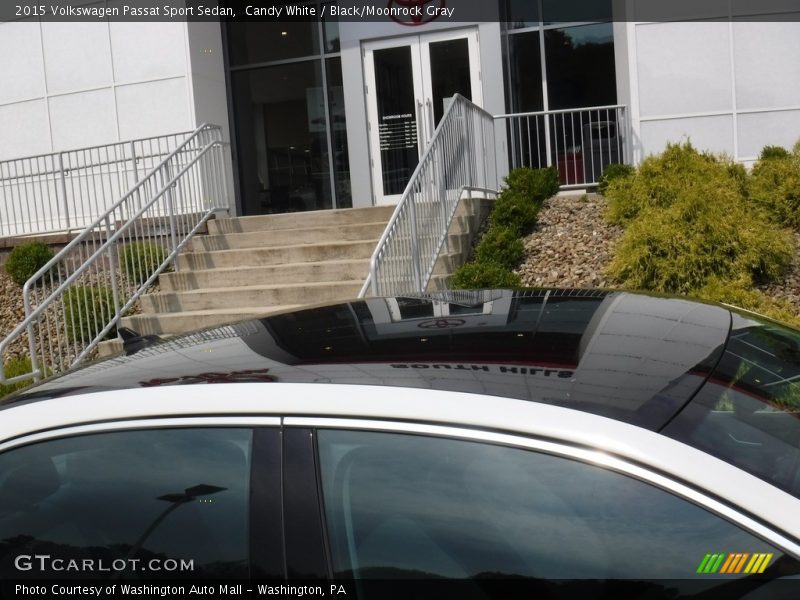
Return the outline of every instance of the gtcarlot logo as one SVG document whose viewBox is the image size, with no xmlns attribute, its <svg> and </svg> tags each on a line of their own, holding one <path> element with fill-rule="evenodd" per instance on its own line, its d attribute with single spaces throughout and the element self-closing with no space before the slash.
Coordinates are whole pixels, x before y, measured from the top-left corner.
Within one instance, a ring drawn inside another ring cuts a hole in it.
<svg viewBox="0 0 800 600">
<path fill-rule="evenodd" d="M 189 572 L 194 571 L 194 560 L 179 559 L 157 559 L 143 560 L 134 558 L 118 559 L 107 561 L 100 559 L 76 559 L 54 558 L 50 555 L 38 554 L 36 555 L 18 555 L 14 560 L 14 565 L 17 570 L 22 571 L 95 573 L 102 572 Z"/>
</svg>

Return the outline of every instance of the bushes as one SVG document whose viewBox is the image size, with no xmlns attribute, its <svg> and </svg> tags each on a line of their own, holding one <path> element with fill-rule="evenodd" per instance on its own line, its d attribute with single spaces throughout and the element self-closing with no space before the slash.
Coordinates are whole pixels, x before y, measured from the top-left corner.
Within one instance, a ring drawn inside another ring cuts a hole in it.
<svg viewBox="0 0 800 600">
<path fill-rule="evenodd" d="M 6 378 L 11 378 L 31 372 L 31 362 L 29 357 L 22 358 L 13 358 L 6 362 L 4 366 Z M 0 384 L 0 398 L 1 398 L 17 390 L 32 384 L 32 379 L 10 384 Z"/>
<path fill-rule="evenodd" d="M 632 176 L 614 179 L 609 183 L 606 195 L 609 201 L 606 216 L 612 223 L 624 226 L 637 217 L 640 211 L 648 207 L 657 208 L 665 208 L 670 206 L 683 196 L 686 190 L 698 185 L 705 185 L 708 192 L 715 193 L 706 185 L 713 180 L 719 190 L 739 187 L 737 179 L 741 174 L 730 160 L 699 153 L 689 142 L 682 144 L 669 144 L 663 153 L 646 158 Z"/>
<path fill-rule="evenodd" d="M 759 160 L 762 161 L 776 159 L 784 159 L 790 156 L 789 152 L 784 148 L 780 146 L 765 146 L 760 153 Z"/>
<path fill-rule="evenodd" d="M 614 180 L 631 176 L 635 173 L 635 169 L 630 165 L 613 163 L 615 164 L 609 164 L 605 169 L 598 182 L 597 190 L 599 194 L 604 195 L 606 194 L 609 184 Z"/>
<path fill-rule="evenodd" d="M 800 152 L 790 154 L 784 150 L 785 156 L 766 154 L 766 147 L 761 159 L 754 165 L 746 187 L 747 194 L 754 205 L 765 211 L 771 220 L 777 224 L 800 229 Z"/>
<path fill-rule="evenodd" d="M 36 242 L 22 245 L 15 247 L 10 253 L 5 266 L 6 271 L 17 285 L 21 286 L 49 261 L 53 258 L 54 252 L 45 244 Z"/>
<path fill-rule="evenodd" d="M 557 169 L 551 168 L 539 169 L 519 168 L 511 171 L 505 179 L 506 187 L 506 192 L 520 196 L 535 204 L 540 205 L 547 199 L 558 193 L 559 189 L 559 181 Z"/>
<path fill-rule="evenodd" d="M 491 227 L 482 238 L 475 251 L 476 262 L 483 263 L 495 263 L 509 270 L 513 269 L 521 260 L 524 254 L 524 243 L 516 231 L 506 227 Z"/>
<path fill-rule="evenodd" d="M 535 226 L 538 213 L 544 200 L 558 192 L 558 173 L 553 169 L 543 169 L 535 170 L 524 168 L 512 171 L 506 178 L 506 186 L 496 200 L 490 218 L 488 229 L 475 249 L 474 260 L 458 269 L 453 276 L 452 286 L 459 289 L 502 287 L 520 287 L 521 279 L 511 271 L 524 256 L 524 244 L 522 238 Z"/>
<path fill-rule="evenodd" d="M 67 290 L 64 294 L 64 315 L 67 335 L 72 342 L 88 342 L 94 339 L 99 332 L 115 314 L 112 291 L 108 288 L 104 287 L 79 286 Z M 112 329 L 103 339 L 112 339 L 117 333 Z"/>
<path fill-rule="evenodd" d="M 134 242 L 126 245 L 120 250 L 120 268 L 132 282 L 139 284 L 144 283 L 155 271 L 159 267 L 166 257 L 166 252 L 163 247 L 153 243 L 145 242 Z"/>
<path fill-rule="evenodd" d="M 794 249 L 791 233 L 771 223 L 767 216 L 767 207 L 748 200 L 746 192 L 753 189 L 753 178 L 727 158 L 698 153 L 689 143 L 668 146 L 663 154 L 649 157 L 632 176 L 610 181 L 607 195 L 609 202 L 607 219 L 626 227 L 608 269 L 608 274 L 625 287 L 670 293 L 685 294 L 709 300 L 725 302 L 772 315 L 781 320 L 791 320 L 793 316 L 789 306 L 769 298 L 754 289 L 755 284 L 776 280 L 790 266 Z M 762 160 L 762 165 L 781 165 L 786 159 Z M 772 172 L 772 166 L 761 166 L 765 173 Z"/>
</svg>

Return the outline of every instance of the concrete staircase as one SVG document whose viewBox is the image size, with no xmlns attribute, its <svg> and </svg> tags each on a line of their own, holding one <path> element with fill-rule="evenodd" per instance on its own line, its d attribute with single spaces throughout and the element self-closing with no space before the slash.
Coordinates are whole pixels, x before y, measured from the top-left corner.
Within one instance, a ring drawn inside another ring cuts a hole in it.
<svg viewBox="0 0 800 600">
<path fill-rule="evenodd" d="M 393 206 L 218 219 L 208 222 L 208 235 L 194 237 L 190 250 L 178 257 L 179 271 L 162 274 L 159 279 L 160 291 L 141 297 L 141 314 L 122 318 L 122 325 L 143 334 L 171 335 L 259 316 L 299 306 L 354 299 L 360 290 L 368 272 L 370 258 L 393 211 Z M 437 286 L 441 278 L 462 264 L 469 252 L 473 235 L 488 211 L 487 200 L 465 200 L 460 207 L 449 236 L 450 253 L 441 257 L 433 287 Z M 102 354 L 112 351 L 117 344 L 109 345 Z"/>
</svg>

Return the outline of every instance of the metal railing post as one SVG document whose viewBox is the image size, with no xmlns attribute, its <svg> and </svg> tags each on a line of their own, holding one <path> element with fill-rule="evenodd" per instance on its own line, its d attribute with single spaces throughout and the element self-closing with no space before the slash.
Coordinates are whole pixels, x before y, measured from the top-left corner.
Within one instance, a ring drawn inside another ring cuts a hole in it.
<svg viewBox="0 0 800 600">
<path fill-rule="evenodd" d="M 412 199 L 409 206 L 410 214 L 411 242 L 411 248 L 412 256 L 411 256 L 414 280 L 415 291 L 420 292 L 424 291 L 422 289 L 419 246 L 419 239 L 417 230 L 416 207 L 416 200 Z"/>
<path fill-rule="evenodd" d="M 113 233 L 111 223 L 111 219 L 108 213 L 105 217 L 106 233 L 106 242 L 108 245 L 108 257 L 109 271 L 111 283 L 115 314 L 114 317 L 115 321 L 120 315 L 120 301 L 119 286 L 117 278 L 117 265 L 116 254 L 117 246 L 116 241 L 111 241 Z"/>
<path fill-rule="evenodd" d="M 167 206 L 170 229 L 171 248 L 174 250 L 177 246 L 177 238 L 175 208 L 175 196 L 174 191 L 175 183 L 171 184 L 167 184 L 168 189 L 167 194 Z M 165 164 L 166 178 L 167 183 L 171 180 L 169 166 Z M 174 268 L 176 272 L 180 270 L 177 259 L 174 263 Z"/>
<path fill-rule="evenodd" d="M 69 202 L 67 197 L 65 175 L 63 160 L 63 152 L 60 152 L 58 156 L 58 166 L 60 173 L 60 184 L 63 201 L 64 218 L 67 229 L 71 227 L 70 219 Z"/>
</svg>

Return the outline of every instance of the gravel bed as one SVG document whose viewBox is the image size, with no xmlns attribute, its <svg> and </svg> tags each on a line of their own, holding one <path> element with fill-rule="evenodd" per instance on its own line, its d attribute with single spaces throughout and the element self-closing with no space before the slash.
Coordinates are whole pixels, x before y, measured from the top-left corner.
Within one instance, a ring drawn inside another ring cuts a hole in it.
<svg viewBox="0 0 800 600">
<path fill-rule="evenodd" d="M 605 277 L 604 268 L 612 257 L 614 245 L 622 232 L 621 228 L 607 223 L 603 217 L 606 200 L 598 195 L 557 197 L 547 200 L 540 211 L 536 228 L 525 240 L 525 257 L 523 263 L 515 270 L 526 286 L 541 287 L 588 288 L 596 287 L 609 288 L 616 285 Z"/>
<path fill-rule="evenodd" d="M 784 299 L 790 302 L 800 316 L 800 232 L 795 232 L 795 258 L 793 266 L 782 281 L 773 283 L 765 286 L 761 286 L 759 289 L 768 295 L 777 298 Z"/>
<path fill-rule="evenodd" d="M 0 266 L 0 339 L 4 339 L 24 318 L 25 314 L 21 289 Z M 28 355 L 28 342 L 27 335 L 23 335 L 13 343 L 6 354 L 6 358 L 16 358 Z"/>
</svg>

